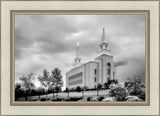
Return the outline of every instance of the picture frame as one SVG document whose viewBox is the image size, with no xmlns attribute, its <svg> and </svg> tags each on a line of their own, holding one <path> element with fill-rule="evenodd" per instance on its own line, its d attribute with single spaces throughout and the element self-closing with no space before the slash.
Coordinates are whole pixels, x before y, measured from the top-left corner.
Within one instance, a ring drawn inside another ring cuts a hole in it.
<svg viewBox="0 0 160 116">
<path fill-rule="evenodd" d="M 155 0 L 156 1 L 51 1 L 18 1 L 2 0 L 1 3 L 1 65 L 1 101 L 1 110 L 0 115 L 6 116 L 9 115 L 56 115 L 109 115 L 113 116 L 118 115 L 139 115 L 152 116 L 150 115 L 159 116 L 160 114 L 160 98 L 159 91 L 160 89 L 159 82 L 160 84 L 159 73 L 159 25 L 157 25 L 159 22 L 159 16 L 158 18 L 159 10 L 159 1 Z M 18 102 L 18 103 L 14 101 L 14 82 L 15 68 L 14 61 L 15 63 L 14 54 L 14 19 L 15 14 L 69 14 L 123 14 L 146 14 L 146 44 L 146 70 L 145 68 L 146 76 L 146 101 L 142 103 L 136 102 L 126 103 L 122 102 L 110 103 L 112 102 L 104 103 L 97 103 L 93 102 L 87 103 L 78 103 L 72 102 L 68 103 L 64 102 L 64 103 L 41 102 L 37 103 L 23 102 Z M 84 109 L 84 112 L 79 111 Z M 126 111 L 127 108 L 128 114 Z"/>
</svg>

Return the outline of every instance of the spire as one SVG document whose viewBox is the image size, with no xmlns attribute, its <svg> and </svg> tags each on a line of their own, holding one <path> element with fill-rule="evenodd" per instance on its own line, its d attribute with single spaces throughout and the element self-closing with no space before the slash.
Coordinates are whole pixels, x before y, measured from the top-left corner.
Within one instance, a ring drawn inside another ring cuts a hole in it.
<svg viewBox="0 0 160 116">
<path fill-rule="evenodd" d="M 79 54 L 78 55 L 79 49 L 79 42 L 77 42 L 77 47 L 76 54 L 76 58 L 80 57 L 78 56 Z"/>
<path fill-rule="evenodd" d="M 101 41 L 99 45 L 99 53 L 102 54 L 111 55 L 110 51 L 109 44 L 105 37 L 105 28 L 103 28 L 102 36 Z"/>
<path fill-rule="evenodd" d="M 75 61 L 75 65 L 81 64 L 80 63 L 81 59 L 79 56 L 79 44 L 80 46 L 79 42 L 77 42 L 76 55 Z"/>
<path fill-rule="evenodd" d="M 101 42 L 102 40 L 102 42 L 105 41 L 105 28 L 103 28 L 102 38 Z"/>
</svg>

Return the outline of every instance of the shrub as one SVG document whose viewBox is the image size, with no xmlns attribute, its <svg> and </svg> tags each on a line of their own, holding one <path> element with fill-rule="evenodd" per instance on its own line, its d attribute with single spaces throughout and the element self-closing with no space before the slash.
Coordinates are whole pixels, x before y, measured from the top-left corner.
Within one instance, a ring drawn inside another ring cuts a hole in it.
<svg viewBox="0 0 160 116">
<path fill-rule="evenodd" d="M 97 86 L 98 89 L 102 88 L 102 86 L 99 82 Z"/>
<path fill-rule="evenodd" d="M 126 90 L 124 88 L 120 87 L 114 87 L 116 88 L 111 88 L 111 90 L 109 92 L 109 96 L 117 98 L 116 99 L 116 101 L 124 101 L 126 96 Z"/>
<path fill-rule="evenodd" d="M 81 92 L 82 90 L 83 89 L 79 86 L 77 86 L 76 90 L 77 92 Z"/>
<path fill-rule="evenodd" d="M 118 84 L 118 80 L 114 79 L 112 80 L 108 79 L 107 82 L 104 83 L 104 88 L 109 89 L 110 85 L 113 84 Z"/>
<path fill-rule="evenodd" d="M 104 88 L 109 89 L 110 84 L 106 82 L 104 84 Z"/>
</svg>

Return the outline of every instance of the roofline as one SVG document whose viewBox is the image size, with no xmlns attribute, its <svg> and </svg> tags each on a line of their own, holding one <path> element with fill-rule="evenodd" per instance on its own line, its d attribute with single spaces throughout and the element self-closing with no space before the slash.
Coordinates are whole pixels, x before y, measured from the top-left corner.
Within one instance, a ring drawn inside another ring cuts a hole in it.
<svg viewBox="0 0 160 116">
<path fill-rule="evenodd" d="M 95 59 L 101 56 L 108 56 L 113 57 L 113 55 L 102 54 L 102 55 L 96 57 Z"/>
<path fill-rule="evenodd" d="M 66 74 L 69 73 L 69 72 L 74 70 L 75 69 L 83 66 L 90 63 L 94 63 L 98 64 L 98 62 L 94 61 L 91 61 L 84 63 L 79 66 L 75 67 L 71 69 L 67 72 L 66 73 Z"/>
</svg>

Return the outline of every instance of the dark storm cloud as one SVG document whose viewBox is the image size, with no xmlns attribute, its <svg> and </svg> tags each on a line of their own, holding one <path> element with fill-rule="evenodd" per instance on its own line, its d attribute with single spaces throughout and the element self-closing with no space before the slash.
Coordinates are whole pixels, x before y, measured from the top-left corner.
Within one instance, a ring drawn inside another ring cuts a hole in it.
<svg viewBox="0 0 160 116">
<path fill-rule="evenodd" d="M 71 35 L 72 33 L 76 32 L 75 26 L 70 24 L 62 16 L 52 18 L 52 16 L 38 16 L 34 15 L 30 16 L 18 16 L 17 14 L 16 19 L 16 24 L 15 36 L 16 42 L 15 40 L 16 52 L 22 52 L 20 53 L 16 53 L 16 58 L 19 58 L 23 53 L 23 51 L 19 49 L 28 49 L 26 48 L 31 47 L 41 50 L 38 52 L 44 52 L 44 53 L 48 52 L 49 53 L 62 52 L 66 50 L 67 47 L 68 49 L 70 48 L 66 46 L 70 46 L 70 42 L 69 42 L 65 40 L 67 36 Z M 36 44 L 38 46 L 33 46 Z M 18 23 L 21 22 L 21 24 Z M 27 18 L 28 20 L 25 19 Z"/>
<path fill-rule="evenodd" d="M 114 62 L 114 66 L 118 67 L 119 66 L 127 65 L 128 63 L 128 61 L 117 61 L 119 62 Z"/>
<path fill-rule="evenodd" d="M 123 77 L 125 72 L 132 73 L 139 73 L 140 70 L 144 70 L 145 62 L 144 63 L 145 55 L 145 15 L 15 15 L 15 49 L 16 71 L 16 76 L 24 73 L 33 72 L 37 74 L 41 73 L 44 68 L 48 68 L 50 70 L 54 67 L 60 67 L 63 71 L 63 76 L 71 67 L 74 61 L 76 48 L 76 44 L 79 40 L 80 44 L 80 49 L 79 53 L 82 61 L 86 62 L 89 60 L 94 60 L 98 52 L 99 44 L 101 40 L 102 32 L 102 28 L 105 28 L 106 34 L 106 38 L 109 43 L 110 48 L 114 57 L 115 65 L 121 67 L 118 72 L 120 77 Z M 132 67 L 133 71 L 132 71 L 127 67 Z M 139 64 L 134 65 L 137 61 Z M 135 68 L 138 67 L 139 71 Z M 129 73 L 124 75 L 130 75 Z"/>
</svg>

